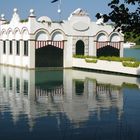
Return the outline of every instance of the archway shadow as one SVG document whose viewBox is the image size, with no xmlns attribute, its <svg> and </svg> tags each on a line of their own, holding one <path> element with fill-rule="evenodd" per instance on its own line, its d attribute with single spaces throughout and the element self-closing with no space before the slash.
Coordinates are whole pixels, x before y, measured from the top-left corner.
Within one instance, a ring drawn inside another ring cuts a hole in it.
<svg viewBox="0 0 140 140">
<path fill-rule="evenodd" d="M 50 45 L 43 47 L 36 50 L 35 55 L 35 63 L 36 67 L 63 67 L 63 49 L 61 49 L 51 45 Z"/>
<path fill-rule="evenodd" d="M 101 48 L 100 47 L 97 51 L 97 57 L 104 56 L 120 56 L 120 50 L 109 45 L 106 46 Z"/>
</svg>

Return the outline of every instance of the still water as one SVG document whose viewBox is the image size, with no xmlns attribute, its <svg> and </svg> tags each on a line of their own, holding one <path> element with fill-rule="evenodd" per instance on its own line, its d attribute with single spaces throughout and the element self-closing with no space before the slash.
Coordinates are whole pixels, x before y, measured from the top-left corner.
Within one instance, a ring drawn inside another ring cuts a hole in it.
<svg viewBox="0 0 140 140">
<path fill-rule="evenodd" d="M 124 57 L 132 57 L 139 61 L 140 61 L 140 49 L 136 48 L 125 48 L 124 51 Z"/>
<path fill-rule="evenodd" d="M 21 69 L 1 66 L 0 69 L 0 140 L 140 140 L 140 79 L 133 77 L 129 77 L 116 75 L 112 75 L 74 70 L 45 70 L 29 71 Z"/>
</svg>

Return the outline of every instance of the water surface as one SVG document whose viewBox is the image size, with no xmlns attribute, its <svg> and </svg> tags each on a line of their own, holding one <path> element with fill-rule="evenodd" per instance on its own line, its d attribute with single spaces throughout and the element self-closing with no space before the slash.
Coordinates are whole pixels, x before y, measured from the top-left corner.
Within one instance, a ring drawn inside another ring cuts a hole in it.
<svg viewBox="0 0 140 140">
<path fill-rule="evenodd" d="M 124 51 L 124 57 L 133 57 L 137 60 L 140 61 L 140 49 L 138 48 L 125 48 Z"/>
<path fill-rule="evenodd" d="M 140 79 L 135 77 L 129 77 L 116 75 L 112 75 L 74 70 L 47 70 L 27 71 L 22 69 L 6 67 L 0 67 L 0 139 L 3 140 L 66 140 L 135 140 L 140 140 L 140 91 Z"/>
</svg>

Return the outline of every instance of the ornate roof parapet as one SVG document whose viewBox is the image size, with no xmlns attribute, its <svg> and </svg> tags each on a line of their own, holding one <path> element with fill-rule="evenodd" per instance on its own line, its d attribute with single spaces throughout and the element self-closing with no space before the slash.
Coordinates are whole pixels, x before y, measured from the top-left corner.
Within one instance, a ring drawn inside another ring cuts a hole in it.
<svg viewBox="0 0 140 140">
<path fill-rule="evenodd" d="M 68 19 L 68 20 L 72 26 L 74 30 L 82 32 L 85 31 L 87 31 L 90 27 L 91 20 L 88 13 L 80 8 L 76 9 L 75 11 L 71 13 Z"/>
<path fill-rule="evenodd" d="M 72 12 L 68 18 L 68 20 L 70 20 L 74 17 L 88 17 L 89 19 L 89 14 L 87 12 L 80 8 L 77 9 L 73 12 Z"/>
<path fill-rule="evenodd" d="M 17 8 L 14 8 L 13 11 L 13 15 L 11 20 L 10 23 L 15 23 L 13 24 L 18 23 L 20 22 L 20 18 L 17 12 L 18 12 Z"/>
<path fill-rule="evenodd" d="M 80 8 L 76 9 L 71 15 L 76 16 L 89 16 L 89 14 L 87 12 Z"/>
</svg>

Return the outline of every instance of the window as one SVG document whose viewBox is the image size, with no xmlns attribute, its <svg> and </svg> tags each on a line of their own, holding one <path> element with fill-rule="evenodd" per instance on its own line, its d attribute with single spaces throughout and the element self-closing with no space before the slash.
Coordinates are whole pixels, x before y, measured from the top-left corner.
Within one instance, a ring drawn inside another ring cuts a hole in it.
<svg viewBox="0 0 140 140">
<path fill-rule="evenodd" d="M 12 54 L 13 52 L 12 40 L 11 42 L 10 40 L 10 52 L 8 53 Z"/>
<path fill-rule="evenodd" d="M 85 47 L 84 42 L 82 40 L 78 40 L 80 41 L 77 41 L 76 46 L 76 55 L 84 55 L 84 51 Z"/>
<path fill-rule="evenodd" d="M 6 41 L 3 41 L 3 54 L 6 54 Z"/>
<path fill-rule="evenodd" d="M 16 41 L 16 54 L 19 55 L 20 55 L 20 41 Z"/>
<path fill-rule="evenodd" d="M 27 56 L 28 56 L 28 41 L 24 41 L 24 55 Z"/>
</svg>

